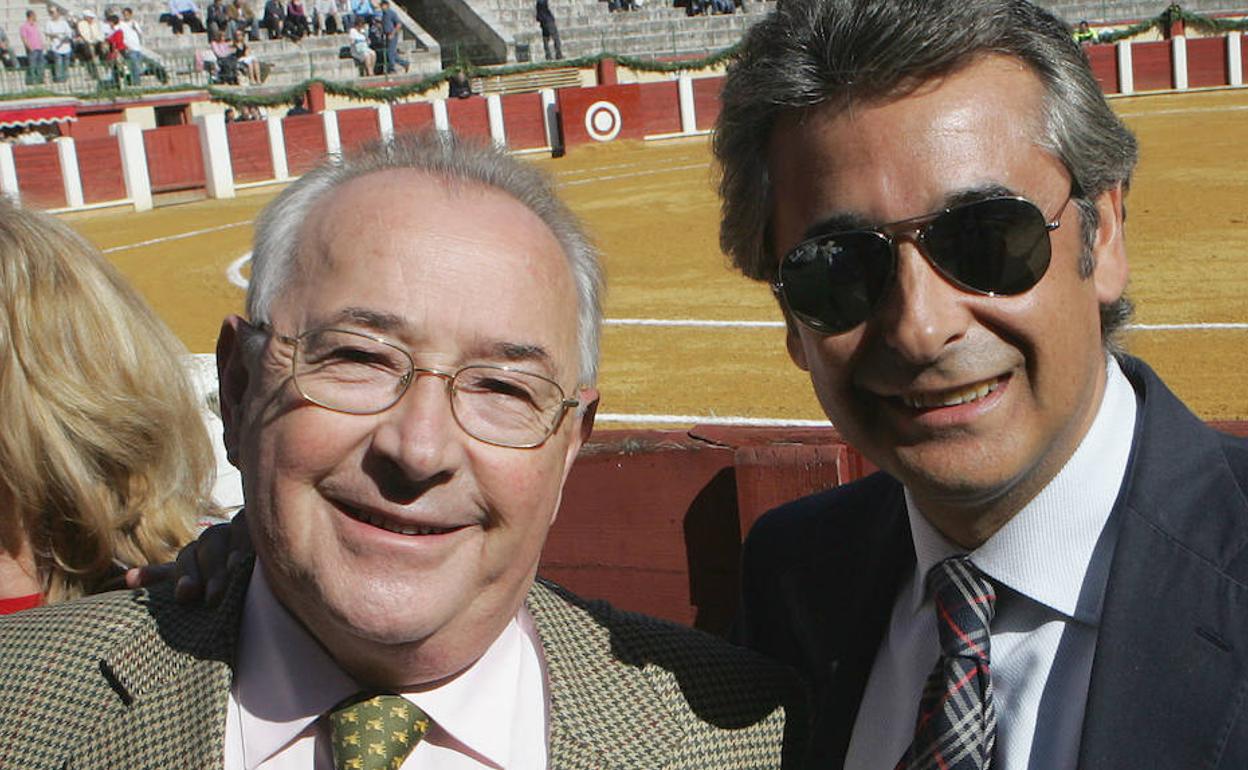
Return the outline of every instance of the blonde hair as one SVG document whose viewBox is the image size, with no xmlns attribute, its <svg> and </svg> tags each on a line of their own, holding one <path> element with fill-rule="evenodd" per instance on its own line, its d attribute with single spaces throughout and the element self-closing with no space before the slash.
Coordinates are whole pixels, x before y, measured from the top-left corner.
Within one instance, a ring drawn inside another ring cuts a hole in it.
<svg viewBox="0 0 1248 770">
<path fill-rule="evenodd" d="M 190 537 L 196 518 L 216 512 L 210 498 L 215 462 L 194 392 L 182 363 L 185 348 L 120 274 L 82 236 L 47 215 L 20 209 L 0 196 L 0 426 L 0 499 L 11 507 L 0 511 L 0 545 L 15 554 L 24 540 L 30 544 L 46 601 L 60 601 L 100 589 L 119 567 L 169 561 Z"/>
</svg>

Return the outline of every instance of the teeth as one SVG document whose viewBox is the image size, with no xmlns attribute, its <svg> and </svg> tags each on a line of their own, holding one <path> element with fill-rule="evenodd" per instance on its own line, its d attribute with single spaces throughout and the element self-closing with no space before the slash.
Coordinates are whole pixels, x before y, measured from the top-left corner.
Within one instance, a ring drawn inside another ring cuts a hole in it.
<svg viewBox="0 0 1248 770">
<path fill-rule="evenodd" d="M 440 534 L 450 531 L 450 528 L 423 527 L 410 527 L 398 526 L 377 516 L 353 510 L 349 512 L 353 518 L 379 528 L 392 532 L 404 535 L 429 535 Z"/>
<path fill-rule="evenodd" d="M 903 396 L 903 400 L 909 407 L 918 409 L 953 406 L 978 400 L 995 391 L 999 386 L 999 381 L 994 379 L 959 389 L 929 394 L 921 394 L 910 396 Z"/>
</svg>

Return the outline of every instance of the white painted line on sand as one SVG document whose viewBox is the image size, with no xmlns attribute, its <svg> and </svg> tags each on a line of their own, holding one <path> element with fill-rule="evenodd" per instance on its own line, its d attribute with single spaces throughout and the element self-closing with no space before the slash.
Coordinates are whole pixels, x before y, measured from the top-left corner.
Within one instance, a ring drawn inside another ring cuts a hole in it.
<svg viewBox="0 0 1248 770">
<path fill-rule="evenodd" d="M 568 187 L 600 182 L 629 178 L 655 175 L 665 173 L 708 168 L 706 163 L 672 166 L 642 171 L 625 173 L 581 179 L 555 182 L 557 187 Z"/>
<path fill-rule="evenodd" d="M 664 415 L 613 413 L 598 413 L 595 417 L 595 423 L 607 422 L 662 425 L 689 424 L 723 425 L 761 427 L 830 427 L 829 420 L 814 420 L 790 418 L 756 418 L 740 416 L 698 415 Z"/>
<path fill-rule="evenodd" d="M 111 247 L 102 250 L 104 254 L 130 249 L 138 248 L 192 237 L 233 228 L 251 225 L 252 220 L 226 224 L 152 239 L 135 243 Z"/>
<path fill-rule="evenodd" d="M 693 319 L 655 319 L 633 318 L 608 318 L 603 321 L 604 325 L 617 326 L 648 326 L 671 327 L 719 327 L 742 328 L 783 328 L 784 321 L 745 321 L 723 320 Z"/>
<path fill-rule="evenodd" d="M 1183 324 L 1129 324 L 1125 327 L 1129 330 L 1150 331 L 1182 331 L 1205 330 L 1243 330 L 1248 329 L 1248 323 L 1187 323 Z"/>
<path fill-rule="evenodd" d="M 232 262 L 228 267 L 226 271 L 226 276 L 230 283 L 245 290 L 249 287 L 248 279 L 242 275 L 241 268 L 250 261 L 252 253 L 249 251 Z"/>
</svg>

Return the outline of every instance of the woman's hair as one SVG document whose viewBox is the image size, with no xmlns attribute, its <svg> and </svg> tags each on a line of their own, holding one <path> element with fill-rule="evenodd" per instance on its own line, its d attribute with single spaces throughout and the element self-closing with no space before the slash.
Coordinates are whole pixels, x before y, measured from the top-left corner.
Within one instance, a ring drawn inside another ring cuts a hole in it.
<svg viewBox="0 0 1248 770">
<path fill-rule="evenodd" d="M 215 464 L 196 396 L 183 366 L 184 347 L 119 273 L 83 237 L 49 216 L 21 209 L 0 195 L 0 426 L 0 505 L 0 546 L 13 554 L 28 540 L 46 600 L 55 602 L 97 590 L 123 566 L 168 561 L 190 537 L 196 518 L 216 512 L 210 498 Z"/>
</svg>

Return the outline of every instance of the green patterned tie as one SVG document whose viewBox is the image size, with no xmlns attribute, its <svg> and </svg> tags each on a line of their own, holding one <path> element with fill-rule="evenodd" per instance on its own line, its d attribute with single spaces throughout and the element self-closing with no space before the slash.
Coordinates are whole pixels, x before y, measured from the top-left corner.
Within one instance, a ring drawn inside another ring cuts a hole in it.
<svg viewBox="0 0 1248 770">
<path fill-rule="evenodd" d="M 428 717 L 422 710 L 396 694 L 372 691 L 358 694 L 340 703 L 329 714 L 335 770 L 398 770 L 417 743 L 423 738 L 429 727 Z"/>
</svg>

